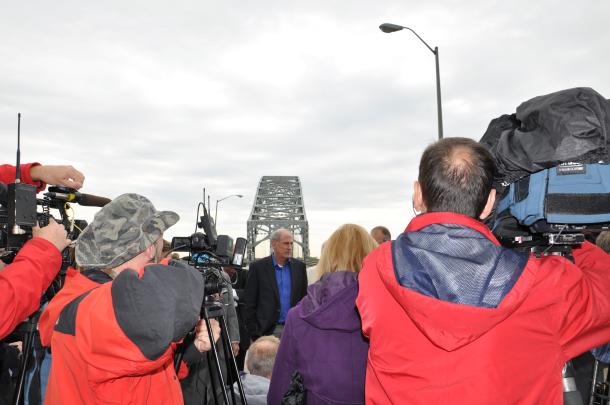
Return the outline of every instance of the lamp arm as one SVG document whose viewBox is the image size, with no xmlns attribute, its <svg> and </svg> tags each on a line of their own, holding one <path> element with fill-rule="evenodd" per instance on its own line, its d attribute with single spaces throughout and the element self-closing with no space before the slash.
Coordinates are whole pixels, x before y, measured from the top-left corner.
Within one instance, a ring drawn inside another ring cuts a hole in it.
<svg viewBox="0 0 610 405">
<path fill-rule="evenodd" d="M 414 30 L 408 27 L 404 27 L 403 25 L 403 28 L 408 30 L 412 32 L 433 54 L 437 55 L 436 54 L 435 50 L 430 47 Z"/>
</svg>

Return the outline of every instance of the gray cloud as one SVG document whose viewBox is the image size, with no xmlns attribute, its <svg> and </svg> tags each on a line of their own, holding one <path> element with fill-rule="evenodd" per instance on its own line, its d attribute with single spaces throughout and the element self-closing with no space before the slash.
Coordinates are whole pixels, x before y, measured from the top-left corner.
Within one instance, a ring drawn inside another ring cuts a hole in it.
<svg viewBox="0 0 610 405">
<path fill-rule="evenodd" d="M 293 2 L 280 0 L 253 2 L 161 2 L 149 1 L 86 3 L 73 1 L 16 3 L 5 7 L 0 17 L 0 124 L 3 162 L 13 162 L 16 112 L 23 112 L 23 159 L 53 164 L 70 162 L 87 174 L 86 192 L 110 196 L 133 191 L 148 195 L 159 208 L 176 210 L 183 218 L 168 234 L 173 235 L 192 233 L 196 206 L 205 185 L 214 200 L 238 192 L 246 197 L 221 202 L 219 213 L 220 231 L 243 236 L 258 180 L 264 175 L 299 175 L 302 180 L 314 254 L 327 236 L 343 222 L 357 222 L 368 228 L 383 223 L 396 235 L 411 219 L 410 191 L 421 152 L 436 136 L 434 57 L 409 31 L 383 35 L 376 27 L 384 21 L 412 26 L 429 44 L 440 48 L 445 135 L 479 138 L 492 118 L 513 111 L 518 104 L 534 96 L 574 86 L 590 86 L 609 97 L 607 47 L 610 35 L 605 19 L 610 10 L 609 3 L 590 1 L 578 3 L 476 1 L 472 2 L 324 1 Z M 79 209 L 78 214 L 91 218 L 94 210 Z"/>
</svg>

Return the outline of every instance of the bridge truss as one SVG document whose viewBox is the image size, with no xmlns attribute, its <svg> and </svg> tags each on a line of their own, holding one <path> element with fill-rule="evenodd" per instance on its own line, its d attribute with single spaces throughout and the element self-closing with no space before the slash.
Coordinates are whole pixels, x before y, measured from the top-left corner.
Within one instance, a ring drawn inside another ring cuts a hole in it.
<svg viewBox="0 0 610 405">
<path fill-rule="evenodd" d="M 307 259 L 309 255 L 309 241 L 308 222 L 306 217 L 300 180 L 298 176 L 263 176 L 259 182 L 250 217 L 247 223 L 248 255 L 249 262 L 254 260 L 256 247 L 269 239 L 272 232 L 280 228 L 286 228 L 294 234 L 294 242 L 302 248 L 303 259 Z"/>
</svg>

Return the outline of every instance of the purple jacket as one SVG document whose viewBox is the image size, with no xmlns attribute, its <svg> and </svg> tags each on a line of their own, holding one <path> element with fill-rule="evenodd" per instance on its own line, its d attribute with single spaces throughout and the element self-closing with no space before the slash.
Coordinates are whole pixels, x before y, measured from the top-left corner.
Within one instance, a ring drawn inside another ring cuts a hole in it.
<svg viewBox="0 0 610 405">
<path fill-rule="evenodd" d="M 278 405 L 289 386 L 292 373 L 297 370 L 302 374 L 307 393 L 307 404 L 364 404 L 364 390 L 368 343 L 362 336 L 360 319 L 354 303 L 358 293 L 357 273 L 341 271 L 324 275 L 322 279 L 309 287 L 307 295 L 288 314 L 275 363 L 267 400 L 269 405 Z"/>
</svg>

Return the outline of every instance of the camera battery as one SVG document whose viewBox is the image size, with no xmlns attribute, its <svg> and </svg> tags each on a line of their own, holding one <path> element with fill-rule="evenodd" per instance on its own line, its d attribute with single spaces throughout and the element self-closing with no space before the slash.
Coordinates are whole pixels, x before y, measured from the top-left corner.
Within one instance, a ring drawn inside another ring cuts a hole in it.
<svg viewBox="0 0 610 405">
<path fill-rule="evenodd" d="M 16 225 L 20 227 L 32 227 L 37 225 L 37 211 L 36 188 L 35 186 L 23 183 L 12 183 L 7 186 L 8 191 L 7 196 L 8 224 L 10 230 Z"/>
</svg>

